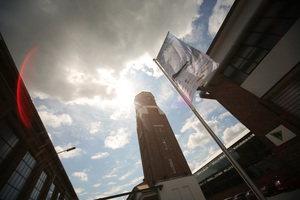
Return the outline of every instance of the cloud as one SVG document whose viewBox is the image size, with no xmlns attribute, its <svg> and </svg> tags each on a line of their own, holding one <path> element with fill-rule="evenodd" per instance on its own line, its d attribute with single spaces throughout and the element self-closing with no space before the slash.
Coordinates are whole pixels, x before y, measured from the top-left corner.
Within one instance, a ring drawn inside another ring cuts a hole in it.
<svg viewBox="0 0 300 200">
<path fill-rule="evenodd" d="M 211 159 L 212 155 L 214 155 L 219 147 L 216 148 L 216 146 L 203 146 L 199 152 L 202 152 L 200 153 L 201 154 L 197 153 L 197 157 L 192 160 L 192 161 L 188 163 L 192 172 L 194 173 L 196 169 L 197 171 L 201 165 L 209 159 Z"/>
<path fill-rule="evenodd" d="M 189 154 L 190 153 L 189 150 L 184 150 L 183 153 L 186 158 Z"/>
<path fill-rule="evenodd" d="M 200 1 L 189 0 L 184 3 L 180 0 L 152 1 L 141 1 L 131 0 L 118 2 L 112 1 L 92 1 L 75 3 L 72 1 L 39 3 L 35 0 L 9 7 L 10 12 L 1 12 L 0 19 L 1 29 L 5 30 L 6 39 L 24 47 L 22 49 L 12 46 L 14 56 L 19 64 L 29 43 L 39 47 L 37 62 L 28 68 L 24 76 L 25 82 L 35 94 L 41 94 L 46 95 L 50 98 L 58 98 L 63 101 L 69 102 L 81 98 L 93 99 L 97 94 L 101 100 L 114 99 L 118 91 L 112 86 L 109 77 L 114 77 L 113 81 L 118 80 L 121 71 L 125 68 L 127 63 L 148 54 L 152 57 L 157 54 L 167 32 L 171 31 L 175 36 L 182 37 L 192 31 L 191 23 L 197 15 Z M 98 72 L 99 68 L 107 70 L 112 69 L 108 77 Z M 19 24 L 14 27 L 10 24 Z"/>
<path fill-rule="evenodd" d="M 110 178 L 117 177 L 117 175 L 115 174 L 108 174 L 102 177 L 105 178 Z"/>
<path fill-rule="evenodd" d="M 186 122 L 180 130 L 182 133 L 188 131 L 192 131 L 188 138 L 188 142 L 187 142 L 186 146 L 191 149 L 198 147 L 196 146 L 201 146 L 206 144 L 209 142 L 210 138 L 210 137 L 206 130 L 200 122 L 196 117 L 192 116 L 186 120 Z M 207 123 L 209 123 L 208 121 Z"/>
<path fill-rule="evenodd" d="M 218 0 L 214 8 L 213 7 L 213 12 L 209 19 L 209 23 L 208 30 L 209 35 L 213 38 L 215 36 L 223 22 L 234 1 L 235 0 Z"/>
<path fill-rule="evenodd" d="M 92 155 L 91 159 L 99 159 L 104 158 L 109 156 L 109 153 L 107 152 L 101 152 L 97 153 L 93 156 Z"/>
<path fill-rule="evenodd" d="M 88 181 L 88 177 L 86 172 L 74 172 L 72 175 L 76 177 L 79 177 L 81 181 Z"/>
<path fill-rule="evenodd" d="M 174 99 L 175 97 L 175 93 L 174 89 L 171 89 L 171 84 L 162 84 L 160 87 L 161 90 L 159 96 L 155 97 L 156 100 L 157 98 L 157 104 L 159 105 L 163 105 L 171 99 Z"/>
<path fill-rule="evenodd" d="M 221 114 L 217 117 L 222 120 L 223 119 L 226 117 L 232 116 L 231 113 L 227 112 L 225 112 Z"/>
<path fill-rule="evenodd" d="M 51 126 L 49 127 L 57 128 L 61 126 L 63 124 L 67 125 L 71 125 L 72 123 L 72 119 L 69 114 L 64 113 L 62 114 L 58 114 L 53 111 L 48 109 L 44 106 L 41 106 L 37 108 L 39 114 L 43 122 L 46 126 Z"/>
<path fill-rule="evenodd" d="M 205 145 L 210 141 L 211 141 L 211 136 L 203 125 L 199 120 L 198 118 L 193 115 L 191 117 L 187 119 L 185 123 L 182 127 L 180 131 L 180 132 L 184 132 L 189 134 L 188 140 L 186 145 L 184 145 L 190 149 L 192 149 Z M 216 134 L 221 131 L 220 127 L 222 122 L 221 122 L 215 117 L 210 116 L 214 114 L 213 113 L 217 114 L 219 110 L 223 109 L 222 106 L 215 101 L 209 100 L 203 100 L 203 99 L 194 107 L 197 107 L 198 112 L 214 132 Z"/>
<path fill-rule="evenodd" d="M 223 139 L 225 144 L 229 143 L 230 142 L 235 139 L 238 135 L 244 134 L 249 132 L 249 131 L 243 124 L 239 123 L 238 123 L 233 126 L 226 128 L 223 134 L 222 139 Z"/>
<path fill-rule="evenodd" d="M 117 175 L 115 173 L 119 172 L 117 171 L 122 167 L 116 167 L 112 169 L 110 173 L 102 177 L 103 178 L 108 178 L 117 177 Z"/>
<path fill-rule="evenodd" d="M 129 186 L 135 185 L 143 179 L 145 177 L 138 177 L 134 179 L 129 182 L 129 183 L 122 185 L 112 187 L 112 189 L 111 190 L 106 192 L 101 195 L 101 197 L 105 196 L 109 196 L 110 195 L 115 194 L 125 188 Z"/>
<path fill-rule="evenodd" d="M 98 184 L 94 184 L 93 187 L 100 187 L 101 185 L 101 183 L 96 183 Z"/>
<path fill-rule="evenodd" d="M 83 188 L 74 188 L 75 192 L 78 194 L 80 194 L 86 190 Z"/>
<path fill-rule="evenodd" d="M 93 134 L 97 133 L 99 130 L 101 126 L 101 122 L 92 122 L 90 126 L 90 133 Z"/>
<path fill-rule="evenodd" d="M 107 185 L 115 185 L 117 183 L 115 182 L 111 182 L 107 183 Z"/>
<path fill-rule="evenodd" d="M 127 144 L 129 143 L 129 138 L 130 134 L 128 132 L 127 128 L 121 128 L 116 132 L 111 132 L 111 134 L 107 137 L 106 138 L 104 142 L 105 146 L 106 147 L 114 149 L 122 148 L 123 147 Z"/>
<path fill-rule="evenodd" d="M 127 178 L 129 176 L 134 173 L 133 169 L 132 171 L 130 171 L 124 175 L 119 178 L 119 180 L 123 180 Z"/>
</svg>

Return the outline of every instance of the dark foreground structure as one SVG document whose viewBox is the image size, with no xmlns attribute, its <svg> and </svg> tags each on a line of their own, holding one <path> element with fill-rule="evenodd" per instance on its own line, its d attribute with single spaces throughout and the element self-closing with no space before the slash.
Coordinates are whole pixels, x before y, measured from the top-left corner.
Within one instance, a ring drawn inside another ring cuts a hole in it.
<svg viewBox="0 0 300 200">
<path fill-rule="evenodd" d="M 275 176 L 280 177 L 294 177 L 300 174 L 300 73 L 300 22 L 299 18 L 300 2 L 296 0 L 258 0 L 252 1 L 236 0 L 207 52 L 210 57 L 221 65 L 211 81 L 199 88 L 201 97 L 216 100 L 230 112 L 254 134 L 255 138 L 267 148 L 270 152 L 261 159 L 270 162 L 262 165 L 261 161 L 253 161 L 252 171 L 246 170 L 258 186 L 272 182 Z M 225 189 L 227 185 L 212 184 L 208 192 L 210 199 L 222 199 L 237 191 L 232 188 Z M 205 188 L 210 183 L 201 182 L 201 187 Z M 249 145 L 248 150 L 250 155 L 252 150 Z"/>
<path fill-rule="evenodd" d="M 0 200 L 46 199 L 75 200 L 78 198 L 51 141 L 33 103 L 22 81 L 19 77 L 19 73 L 4 41 L 0 34 L 0 128 Z"/>
</svg>

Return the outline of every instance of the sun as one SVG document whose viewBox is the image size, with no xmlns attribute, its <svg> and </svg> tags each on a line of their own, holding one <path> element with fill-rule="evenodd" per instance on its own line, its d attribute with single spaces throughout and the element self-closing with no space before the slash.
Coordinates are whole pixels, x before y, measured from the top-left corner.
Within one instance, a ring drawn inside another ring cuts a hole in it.
<svg viewBox="0 0 300 200">
<path fill-rule="evenodd" d="M 128 80 L 124 78 L 121 78 L 118 82 L 116 86 L 117 95 L 115 99 L 113 101 L 115 105 L 125 107 L 129 107 L 134 105 L 134 100 L 135 94 L 133 90 L 132 83 Z"/>
</svg>

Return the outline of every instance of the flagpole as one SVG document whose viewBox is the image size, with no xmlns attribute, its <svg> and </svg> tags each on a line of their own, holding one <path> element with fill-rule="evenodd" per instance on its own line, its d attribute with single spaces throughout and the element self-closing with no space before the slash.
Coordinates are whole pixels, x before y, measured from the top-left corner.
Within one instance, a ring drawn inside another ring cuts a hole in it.
<svg viewBox="0 0 300 200">
<path fill-rule="evenodd" d="M 213 131 L 201 116 L 190 102 L 183 92 L 179 89 L 177 85 L 169 76 L 165 71 L 158 61 L 154 58 L 153 60 L 164 74 L 176 90 L 181 96 L 186 103 L 196 116 L 206 129 L 214 140 L 218 145 L 231 163 L 236 170 L 244 180 L 245 182 L 254 193 L 260 200 L 265 200 L 265 198 L 263 195 L 250 178 L 245 172 L 235 159 L 234 159 L 230 153 L 216 135 Z"/>
</svg>

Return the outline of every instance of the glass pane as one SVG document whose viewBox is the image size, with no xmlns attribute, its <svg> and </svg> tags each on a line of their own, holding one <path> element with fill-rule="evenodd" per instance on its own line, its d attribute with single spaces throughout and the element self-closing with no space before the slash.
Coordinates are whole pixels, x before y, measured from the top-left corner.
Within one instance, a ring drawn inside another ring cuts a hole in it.
<svg viewBox="0 0 300 200">
<path fill-rule="evenodd" d="M 253 62 L 252 62 L 245 60 L 245 63 L 244 61 L 240 67 L 240 70 L 246 73 L 246 74 L 250 74 L 257 65 L 257 63 Z"/>
<path fill-rule="evenodd" d="M 269 50 L 273 48 L 278 42 L 281 38 L 281 36 L 275 35 L 268 35 L 268 37 L 266 37 L 262 40 L 258 46 L 262 48 L 268 49 Z"/>
<path fill-rule="evenodd" d="M 244 59 L 240 57 L 236 56 L 234 56 L 231 60 L 229 64 L 232 66 L 236 68 L 238 68 L 243 61 Z"/>
<path fill-rule="evenodd" d="M 29 167 L 29 172 L 31 172 L 31 170 L 28 165 L 27 165 L 25 160 L 31 160 L 33 159 L 31 155 L 28 153 L 26 153 L 22 160 L 6 184 L 2 189 L 0 192 L 0 199 L 7 199 L 12 200 L 16 199 L 19 193 L 26 181 L 26 180 L 30 173 L 28 173 L 28 169 Z M 34 162 L 36 161 L 34 160 L 33 160 Z"/>
<path fill-rule="evenodd" d="M 274 21 L 276 19 L 272 18 L 263 18 L 265 19 L 261 19 L 257 24 L 254 29 L 255 32 L 266 32 L 267 30 Z"/>
<path fill-rule="evenodd" d="M 11 149 L 7 144 L 2 141 L 0 143 L 1 147 L 0 148 L 0 155 L 3 160 L 6 156 L 7 156 Z"/>
<path fill-rule="evenodd" d="M 23 186 L 25 183 L 26 179 L 25 179 L 21 177 L 20 177 L 19 181 L 17 183 L 16 188 L 19 190 L 21 190 Z"/>
<path fill-rule="evenodd" d="M 252 51 L 253 47 L 247 46 L 248 45 L 243 45 L 240 47 L 239 48 L 236 53 L 238 55 L 242 57 L 247 57 L 250 52 Z"/>
<path fill-rule="evenodd" d="M 290 29 L 293 24 L 294 24 L 295 20 L 291 19 L 280 19 L 279 21 L 278 19 L 272 28 L 271 30 L 270 28 L 270 33 L 274 34 L 283 35 Z"/>
<path fill-rule="evenodd" d="M 253 48 L 253 49 L 249 55 L 247 57 L 248 60 L 257 61 L 255 62 L 260 62 L 265 56 L 269 51 L 264 49 L 258 48 Z"/>
<path fill-rule="evenodd" d="M 245 44 L 253 46 L 256 46 L 259 41 L 262 37 L 262 34 L 260 33 L 251 33 L 247 39 L 245 40 Z"/>
</svg>

